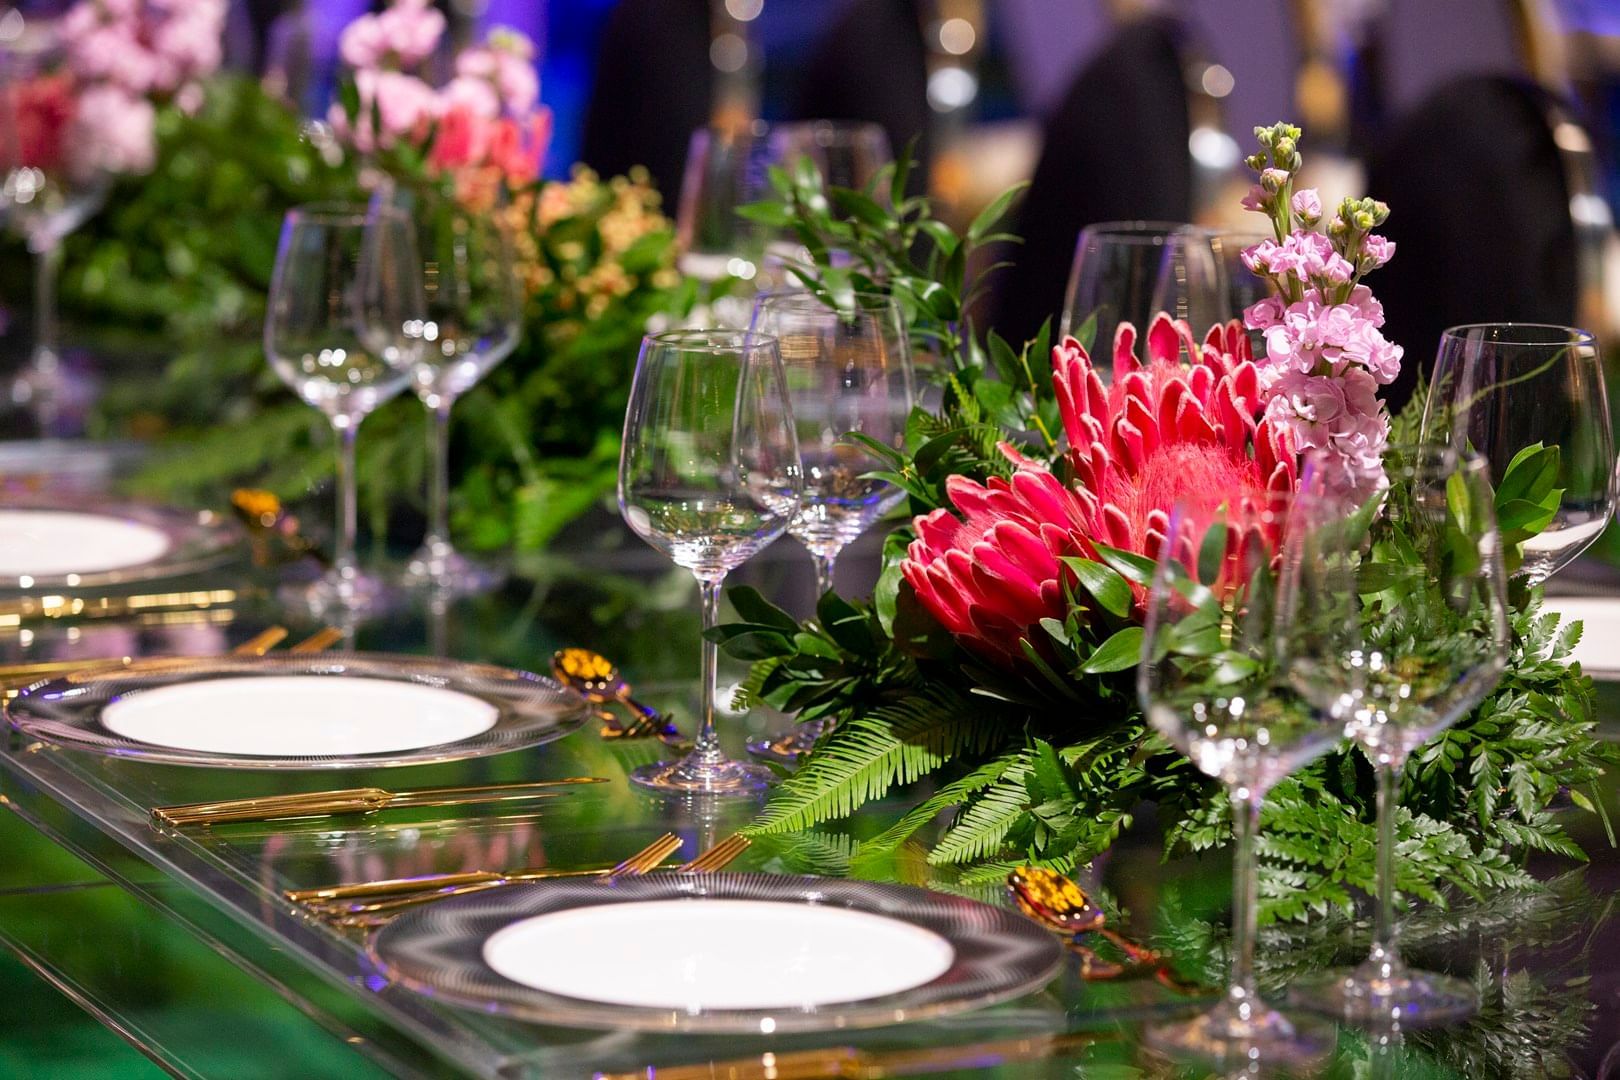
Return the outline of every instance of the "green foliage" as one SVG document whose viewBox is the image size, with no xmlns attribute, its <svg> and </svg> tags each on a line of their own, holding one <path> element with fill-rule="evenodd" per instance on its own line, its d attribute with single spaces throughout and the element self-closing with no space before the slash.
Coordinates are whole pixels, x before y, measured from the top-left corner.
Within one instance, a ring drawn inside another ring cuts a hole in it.
<svg viewBox="0 0 1620 1080">
<path fill-rule="evenodd" d="M 194 117 L 169 108 L 159 116 L 157 166 L 149 176 L 121 181 L 105 211 L 67 242 L 64 305 L 129 346 L 165 355 L 160 377 L 112 388 L 93 425 L 100 436 L 159 436 L 153 463 L 133 480 L 140 492 L 165 499 L 219 504 L 233 487 L 247 483 L 295 500 L 331 477 L 333 458 L 326 426 L 269 371 L 259 339 L 282 216 L 300 202 L 364 199 L 356 164 L 335 146 L 311 142 L 299 117 L 248 79 L 224 77 L 211 83 L 206 106 Z M 569 521 L 609 496 L 615 484 L 618 438 L 638 345 L 649 319 L 687 311 L 695 294 L 673 274 L 673 236 L 642 179 L 603 181 L 585 173 L 514 196 L 519 268 L 527 296 L 523 337 L 516 351 L 457 406 L 453 431 L 452 524 L 467 547 L 538 549 Z M 367 419 L 359 442 L 361 491 L 372 526 L 381 527 L 392 510 L 422 498 L 427 435 L 423 408 L 408 394 Z"/>
</svg>

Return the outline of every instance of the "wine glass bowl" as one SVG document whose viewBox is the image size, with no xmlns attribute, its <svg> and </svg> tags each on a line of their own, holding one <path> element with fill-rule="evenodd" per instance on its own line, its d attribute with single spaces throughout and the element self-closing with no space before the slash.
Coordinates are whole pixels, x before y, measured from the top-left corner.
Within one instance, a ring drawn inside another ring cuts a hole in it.
<svg viewBox="0 0 1620 1080">
<path fill-rule="evenodd" d="M 1616 505 L 1614 448 L 1602 362 L 1594 335 L 1581 329 L 1550 325 L 1501 323 L 1455 326 L 1443 334 L 1425 405 L 1423 428 L 1425 441 L 1446 441 L 1458 450 L 1479 453 L 1488 463 L 1491 481 L 1500 486 L 1516 454 L 1537 443 L 1557 447 L 1559 502 L 1546 527 L 1520 544 L 1522 559 L 1517 574 L 1534 586 L 1566 566 L 1597 539 L 1612 518 Z"/>
<path fill-rule="evenodd" d="M 1164 311 L 1173 317 L 1186 320 L 1201 330 L 1232 317 L 1227 284 L 1208 230 L 1182 223 L 1137 221 L 1100 223 L 1084 228 L 1077 241 L 1060 326 L 1060 334 L 1075 334 L 1090 319 L 1095 319 L 1094 353 L 1110 356 L 1115 332 L 1126 321 L 1143 333 L 1157 312 Z"/>
<path fill-rule="evenodd" d="M 716 626 L 720 585 L 726 575 L 783 534 L 797 511 L 803 484 L 797 440 L 776 339 L 767 335 L 735 330 L 685 330 L 645 338 L 632 386 L 620 459 L 619 504 L 626 523 L 644 541 L 693 574 L 700 584 L 705 631 Z M 767 769 L 730 760 L 721 750 L 715 725 L 716 643 L 705 637 L 702 649 L 702 712 L 693 751 L 678 762 L 662 762 L 636 770 L 631 780 L 654 791 L 683 794 L 752 795 L 763 789 L 772 777 Z"/>
<path fill-rule="evenodd" d="M 301 594 L 314 610 L 363 608 L 378 598 L 381 586 L 359 571 L 353 556 L 356 527 L 354 446 L 358 427 L 367 414 L 406 388 L 421 349 L 425 309 L 413 230 L 408 217 L 395 210 L 332 204 L 300 207 L 287 213 L 277 250 L 264 331 L 264 348 L 272 369 L 300 398 L 326 415 L 338 441 L 338 520 L 336 549 L 330 570 Z"/>
</svg>

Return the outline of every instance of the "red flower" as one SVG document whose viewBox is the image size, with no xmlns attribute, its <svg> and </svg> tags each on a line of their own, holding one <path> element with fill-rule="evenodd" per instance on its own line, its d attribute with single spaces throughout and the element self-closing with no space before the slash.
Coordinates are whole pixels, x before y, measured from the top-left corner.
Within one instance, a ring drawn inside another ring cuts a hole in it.
<svg viewBox="0 0 1620 1080">
<path fill-rule="evenodd" d="M 0 149 L 17 155 L 17 164 L 54 172 L 63 163 L 64 139 L 76 112 L 70 76 L 65 75 L 46 75 L 15 84 L 6 91 L 10 99 L 3 112 L 14 120 L 13 146 L 0 145 Z"/>
<path fill-rule="evenodd" d="M 1097 557 L 1097 542 L 1156 559 L 1168 535 L 1170 510 L 1179 502 L 1191 509 L 1177 542 L 1190 562 L 1194 545 L 1224 504 L 1263 505 L 1270 492 L 1293 491 L 1296 477 L 1293 449 L 1286 437 L 1261 418 L 1264 408 L 1246 336 L 1236 322 L 1213 328 L 1200 346 L 1187 326 L 1160 315 L 1148 330 L 1146 364 L 1135 356 L 1136 330 L 1121 324 L 1114 343 L 1114 387 L 1106 390 L 1080 343 L 1069 337 L 1053 349 L 1054 384 L 1069 448 L 1060 460 L 1072 483 L 1003 445 L 1016 468 L 1011 479 L 992 478 L 984 486 L 964 477 L 950 477 L 946 492 L 961 517 L 941 508 L 915 521 L 918 539 L 910 546 L 901 571 L 925 607 L 969 648 L 1004 663 L 1021 658 L 1020 638 L 1030 638 L 1040 619 L 1065 617 L 1063 556 Z M 1273 550 L 1279 536 L 1264 537 Z"/>
</svg>

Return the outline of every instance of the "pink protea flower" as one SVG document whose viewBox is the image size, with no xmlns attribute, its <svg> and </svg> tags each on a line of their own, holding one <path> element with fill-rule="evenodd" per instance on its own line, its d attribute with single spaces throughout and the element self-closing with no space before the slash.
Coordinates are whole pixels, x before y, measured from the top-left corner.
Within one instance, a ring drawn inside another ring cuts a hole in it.
<svg viewBox="0 0 1620 1080">
<path fill-rule="evenodd" d="M 1002 450 L 1016 466 L 1011 478 L 992 477 L 985 485 L 957 475 L 947 480 L 947 494 L 957 513 L 941 508 L 915 520 L 916 536 L 900 569 L 922 604 L 969 649 L 1006 666 L 1022 659 L 1021 638 L 1039 640 L 1030 630 L 1044 618 L 1066 617 L 1064 556 L 1098 557 L 1097 543 L 1156 558 L 1169 538 L 1170 510 L 1179 502 L 1188 507 L 1182 533 L 1173 539 L 1178 554 L 1190 560 L 1197 541 L 1225 504 L 1260 503 L 1296 487 L 1295 456 L 1291 439 L 1263 417 L 1265 406 L 1247 339 L 1238 323 L 1216 326 L 1199 343 L 1186 325 L 1160 315 L 1148 330 L 1146 363 L 1136 356 L 1136 329 L 1125 323 L 1114 342 L 1115 386 L 1105 389 L 1085 349 L 1070 337 L 1053 349 L 1054 384 L 1069 448 L 1060 462 L 1072 483 L 1003 444 Z M 1281 537 L 1264 537 L 1273 549 Z"/>
</svg>

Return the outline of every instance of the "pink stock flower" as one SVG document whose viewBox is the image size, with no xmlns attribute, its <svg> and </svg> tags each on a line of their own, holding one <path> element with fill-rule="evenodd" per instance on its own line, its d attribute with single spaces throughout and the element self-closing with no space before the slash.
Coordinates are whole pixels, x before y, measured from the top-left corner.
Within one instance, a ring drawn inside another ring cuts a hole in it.
<svg viewBox="0 0 1620 1080">
<path fill-rule="evenodd" d="M 1361 256 L 1367 269 L 1374 269 L 1384 266 L 1393 257 L 1396 247 L 1395 243 L 1380 235 L 1368 234 L 1363 238 L 1360 251 Z"/>
<path fill-rule="evenodd" d="M 1306 224 L 1313 224 L 1322 217 L 1322 205 L 1318 192 L 1314 189 L 1301 189 L 1294 194 L 1291 201 L 1291 210 L 1297 216 L 1305 220 Z"/>
<path fill-rule="evenodd" d="M 539 98 L 539 80 L 532 61 L 527 58 L 504 52 L 499 54 L 496 82 L 507 110 L 514 115 L 523 115 L 533 109 Z"/>
<path fill-rule="evenodd" d="M 76 150 L 73 169 L 82 174 L 100 172 L 144 174 L 152 168 L 155 158 L 155 109 L 148 99 L 132 95 L 120 87 L 104 83 L 92 86 L 81 94 L 72 136 Z"/>
<path fill-rule="evenodd" d="M 1016 468 L 1011 478 L 994 477 L 983 484 L 955 475 L 946 486 L 955 514 L 943 507 L 915 520 L 917 535 L 902 564 L 902 574 L 926 609 L 970 649 L 1008 667 L 1022 661 L 1021 638 L 1030 638 L 1041 618 L 1066 616 L 1064 587 L 1073 577 L 1058 560 L 1067 554 L 1096 558 L 1099 543 L 1154 558 L 1168 541 L 1188 550 L 1224 504 L 1252 502 L 1295 487 L 1294 451 L 1288 436 L 1260 416 L 1264 407 L 1245 335 L 1236 323 L 1213 328 L 1200 345 L 1187 326 L 1160 315 L 1148 331 L 1146 365 L 1135 355 L 1136 329 L 1121 325 L 1114 345 L 1115 386 L 1105 390 L 1087 352 L 1071 337 L 1053 349 L 1054 384 L 1069 448 L 1062 461 L 1074 482 L 1066 485 L 1050 470 L 1003 446 Z M 1191 508 L 1181 534 L 1170 538 L 1170 510 L 1178 503 Z M 1195 359 L 1189 366 L 1177 361 L 1183 352 Z"/>
<path fill-rule="evenodd" d="M 1240 205 L 1245 210 L 1257 212 L 1262 212 L 1269 197 L 1260 185 L 1256 184 L 1251 186 L 1242 199 Z"/>
<path fill-rule="evenodd" d="M 463 109 L 483 119 L 492 120 L 501 115 L 501 101 L 497 90 L 492 82 L 482 78 L 467 76 L 456 76 L 442 90 L 442 110 Z"/>
<path fill-rule="evenodd" d="M 433 54 L 446 28 L 445 16 L 430 4 L 430 0 L 396 0 L 393 4 L 376 16 L 385 46 L 402 67 L 414 67 Z"/>
</svg>

